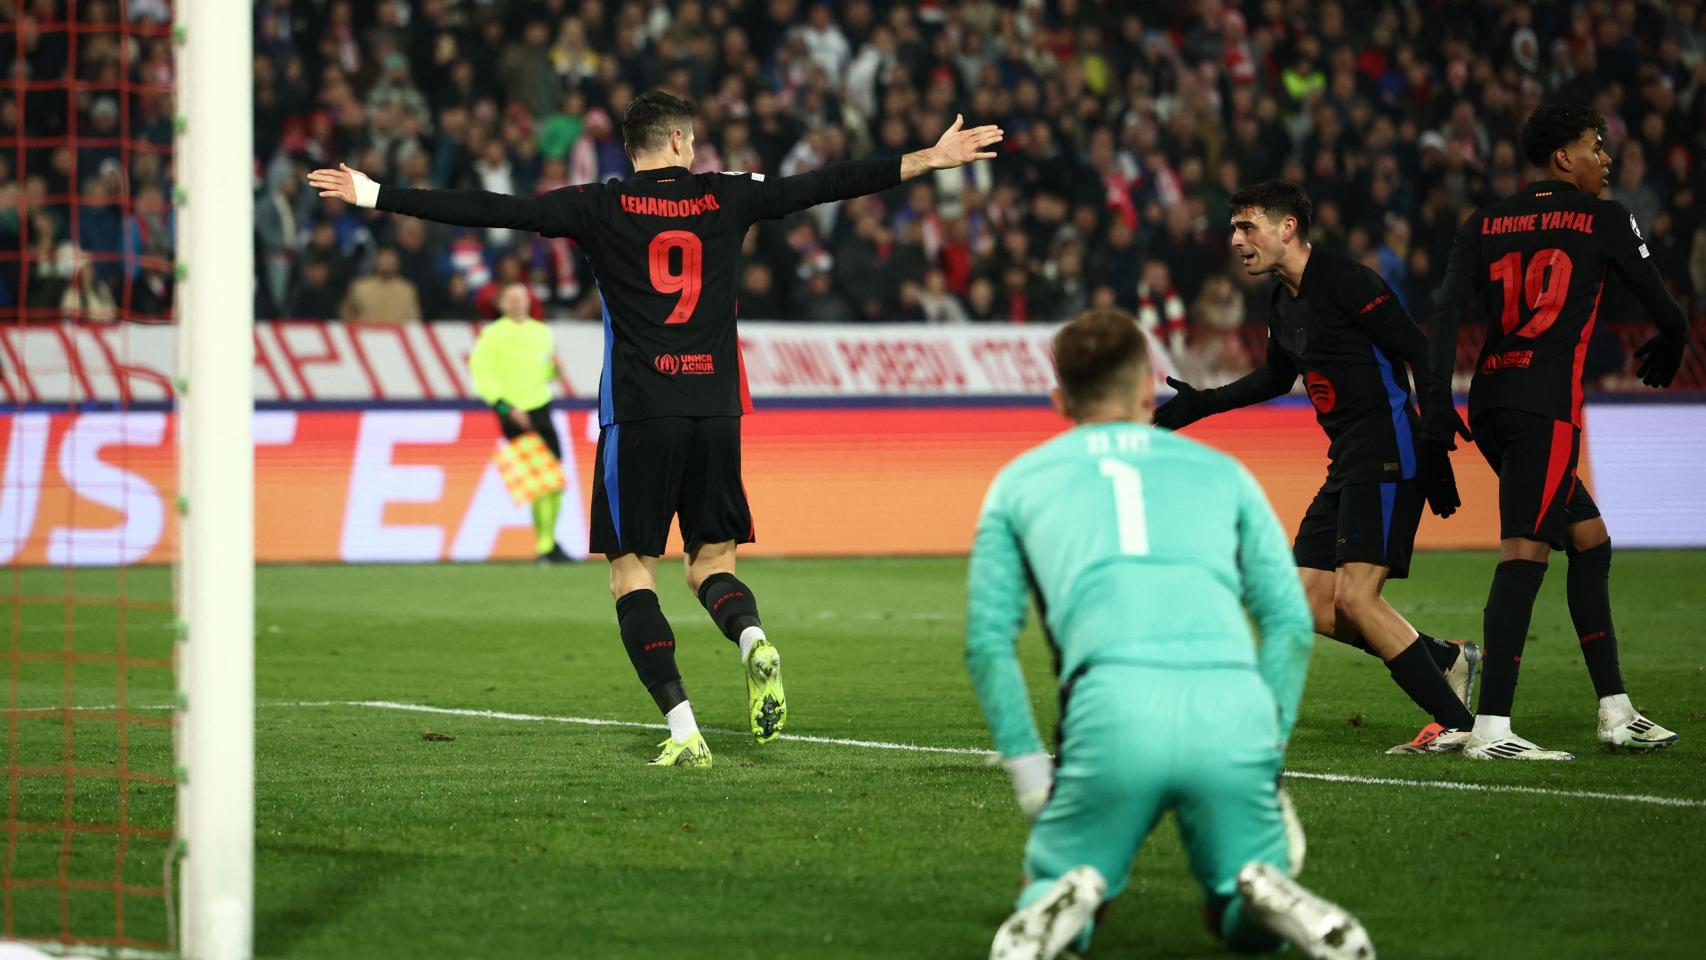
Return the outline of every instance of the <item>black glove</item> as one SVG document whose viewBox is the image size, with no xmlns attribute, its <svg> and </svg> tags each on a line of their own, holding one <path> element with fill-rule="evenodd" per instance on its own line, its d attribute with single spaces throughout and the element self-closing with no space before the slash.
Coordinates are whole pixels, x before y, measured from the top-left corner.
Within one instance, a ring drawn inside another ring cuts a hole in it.
<svg viewBox="0 0 1706 960">
<path fill-rule="evenodd" d="M 1449 446 L 1434 441 L 1424 440 L 1419 446 L 1418 483 L 1431 511 L 1440 518 L 1449 518 L 1462 504 L 1449 454 Z"/>
<path fill-rule="evenodd" d="M 1473 436 L 1467 424 L 1463 421 L 1450 397 L 1447 396 L 1425 403 L 1422 418 L 1422 436 L 1424 443 L 1436 444 L 1446 450 L 1456 449 L 1455 437 L 1460 436 L 1467 442 L 1473 442 Z"/>
<path fill-rule="evenodd" d="M 1171 430 L 1178 430 L 1198 420 L 1215 412 L 1209 392 L 1197 389 L 1184 382 L 1168 376 L 1165 382 L 1177 391 L 1176 396 L 1158 407 L 1152 416 L 1152 425 Z"/>
<path fill-rule="evenodd" d="M 1655 388 L 1665 388 L 1670 385 L 1680 367 L 1685 349 L 1685 343 L 1672 340 L 1661 334 L 1651 338 L 1634 353 L 1635 358 L 1640 361 L 1636 373 L 1645 385 Z"/>
</svg>

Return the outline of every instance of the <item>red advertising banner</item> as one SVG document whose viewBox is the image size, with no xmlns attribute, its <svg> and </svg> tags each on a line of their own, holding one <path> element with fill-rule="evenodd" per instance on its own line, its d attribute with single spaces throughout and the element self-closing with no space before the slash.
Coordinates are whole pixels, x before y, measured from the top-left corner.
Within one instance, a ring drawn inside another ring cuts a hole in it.
<svg viewBox="0 0 1706 960">
<path fill-rule="evenodd" d="M 525 558 L 532 554 L 528 509 L 514 505 L 492 460 L 501 435 L 487 411 L 369 409 L 345 411 L 263 411 L 256 414 L 257 555 L 262 561 L 407 562 Z M 966 551 L 987 483 L 1005 462 L 1066 426 L 1051 410 L 1029 406 L 806 408 L 761 411 L 743 421 L 745 476 L 757 523 L 756 555 L 952 554 Z M 160 412 L 57 414 L 25 412 L 0 419 L 0 561 L 58 565 L 168 562 L 173 556 L 175 473 L 171 416 Z M 1307 407 L 1282 405 L 1240 411 L 1197 424 L 1190 435 L 1240 456 L 1262 482 L 1287 526 L 1295 525 L 1323 477 L 1325 442 Z M 1497 541 L 1493 478 L 1473 449 L 1456 457 L 1465 508 L 1451 520 L 1424 519 L 1420 542 L 1424 547 L 1488 547 Z M 597 421 L 591 410 L 557 411 L 570 504 L 559 521 L 559 540 L 570 553 L 584 554 Z"/>
</svg>

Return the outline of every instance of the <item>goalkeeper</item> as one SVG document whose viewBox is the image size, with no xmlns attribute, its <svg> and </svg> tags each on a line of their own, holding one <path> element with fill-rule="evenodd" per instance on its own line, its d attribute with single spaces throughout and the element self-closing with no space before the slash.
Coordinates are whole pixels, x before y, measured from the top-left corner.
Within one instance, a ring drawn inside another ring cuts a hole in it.
<svg viewBox="0 0 1706 960">
<path fill-rule="evenodd" d="M 1025 883 L 1014 914 L 997 931 L 991 958 L 1052 958 L 1069 948 L 1085 949 L 1095 912 L 1124 888 L 1137 850 L 1166 811 L 1174 810 L 1211 929 L 1236 950 L 1269 950 L 1289 941 L 1311 958 L 1373 958 L 1367 935 L 1353 916 L 1304 889 L 1291 878 L 1301 860 L 1302 836 L 1277 787 L 1285 745 L 1297 717 L 1314 630 L 1280 523 L 1253 477 L 1233 459 L 1184 437 L 1149 427 L 1154 388 L 1144 339 L 1128 314 L 1092 309 L 1061 329 L 1054 340 L 1056 408 L 1076 426 L 1009 463 L 992 482 L 978 523 L 969 572 L 966 656 L 973 685 L 1025 814 L 1036 819 L 1024 855 Z M 1061 682 L 1057 753 L 1052 763 L 1043 750 L 1014 647 L 1033 591 Z M 1252 642 L 1251 619 L 1261 633 L 1260 649 Z"/>
<path fill-rule="evenodd" d="M 550 415 L 551 381 L 558 374 L 551 328 L 531 317 L 531 298 L 525 285 L 515 282 L 502 289 L 498 301 L 501 317 L 482 328 L 469 359 L 475 390 L 482 400 L 496 412 L 504 437 L 509 441 L 529 432 L 537 433 L 553 455 L 562 460 L 561 444 Z M 573 561 L 555 541 L 555 528 L 564 495 L 560 490 L 538 496 L 531 505 L 536 554 L 540 563 L 568 563 Z"/>
</svg>

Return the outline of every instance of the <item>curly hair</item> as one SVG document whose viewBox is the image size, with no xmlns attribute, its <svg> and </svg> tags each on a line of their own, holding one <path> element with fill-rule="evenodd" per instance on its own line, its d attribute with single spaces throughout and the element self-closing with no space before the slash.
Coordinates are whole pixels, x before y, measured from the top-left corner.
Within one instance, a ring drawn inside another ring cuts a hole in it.
<svg viewBox="0 0 1706 960">
<path fill-rule="evenodd" d="M 1520 134 L 1520 146 L 1522 154 L 1533 165 L 1540 168 L 1548 167 L 1553 153 L 1578 139 L 1586 130 L 1601 131 L 1607 122 L 1601 114 L 1586 105 L 1553 102 L 1542 105 L 1531 114 L 1524 124 Z"/>
</svg>

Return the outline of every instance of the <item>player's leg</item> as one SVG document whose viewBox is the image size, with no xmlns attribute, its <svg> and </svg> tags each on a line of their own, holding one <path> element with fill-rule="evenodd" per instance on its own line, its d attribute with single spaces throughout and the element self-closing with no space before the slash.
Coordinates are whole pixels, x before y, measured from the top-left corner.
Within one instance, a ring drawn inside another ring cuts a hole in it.
<svg viewBox="0 0 1706 960">
<path fill-rule="evenodd" d="M 1395 683 L 1433 720 L 1402 752 L 1424 752 L 1455 747 L 1460 737 L 1443 735 L 1448 731 L 1465 729 L 1472 719 L 1460 698 L 1452 689 L 1431 652 L 1437 644 L 1411 627 L 1380 595 L 1388 575 L 1394 569 L 1407 576 L 1414 531 L 1419 522 L 1421 499 L 1413 484 L 1352 484 L 1317 496 L 1316 504 L 1329 504 L 1332 512 L 1312 506 L 1293 549 L 1319 630 L 1330 629 L 1338 637 L 1352 637 L 1385 663 Z M 1331 576 L 1320 568 L 1328 563 L 1335 567 Z"/>
<path fill-rule="evenodd" d="M 1585 661 L 1598 698 L 1598 742 L 1612 749 L 1647 750 L 1668 747 L 1678 741 L 1678 735 L 1641 715 L 1634 707 L 1625 689 L 1619 663 L 1616 635 L 1612 619 L 1608 584 L 1612 550 L 1607 529 L 1585 485 L 1578 482 L 1570 498 L 1567 548 L 1567 603 Z"/>
<path fill-rule="evenodd" d="M 611 574 L 610 585 L 623 644 L 639 679 L 665 717 L 671 731 L 654 763 L 662 765 L 709 766 L 712 757 L 700 734 L 675 661 L 675 639 L 670 624 L 660 609 L 656 588 L 656 562 L 664 550 L 671 508 L 676 490 L 668 454 L 672 439 L 668 419 L 609 425 L 601 430 L 595 460 L 593 500 L 589 529 L 590 548 L 609 557 Z"/>
<path fill-rule="evenodd" d="M 1182 690 L 1184 710 L 1215 731 L 1191 743 L 1189 757 L 1179 764 L 1176 815 L 1188 862 L 1203 891 L 1209 929 L 1235 951 L 1270 952 L 1289 942 L 1310 958 L 1371 958 L 1374 952 L 1361 925 L 1348 912 L 1310 893 L 1291 879 L 1301 867 L 1301 831 L 1293 817 L 1288 825 L 1277 782 L 1282 763 L 1271 695 L 1256 676 L 1228 671 L 1199 675 L 1216 681 L 1198 690 Z"/>
<path fill-rule="evenodd" d="M 1503 408 L 1478 419 L 1477 445 L 1499 478 L 1500 555 L 1484 611 L 1484 668 L 1473 734 L 1463 752 L 1474 759 L 1569 760 L 1572 754 L 1545 750 L 1511 732 L 1511 715 L 1520 664 L 1535 601 L 1546 572 L 1549 553 L 1554 546 L 1563 546 L 1565 510 L 1575 467 L 1579 434 L 1569 423 Z"/>
<path fill-rule="evenodd" d="M 1294 559 L 1298 566 L 1298 573 L 1310 606 L 1316 632 L 1384 660 L 1382 656 L 1354 626 L 1339 621 L 1335 604 L 1335 574 L 1338 564 L 1339 516 L 1343 491 L 1322 489 L 1317 495 L 1306 512 L 1294 540 Z M 1467 665 L 1459 663 L 1462 646 L 1427 635 L 1411 627 L 1412 635 L 1420 638 L 1429 654 L 1442 672 L 1464 672 Z"/>
<path fill-rule="evenodd" d="M 573 562 L 556 541 L 555 530 L 563 499 L 563 491 L 559 490 L 536 498 L 531 505 L 531 515 L 535 538 L 535 552 L 541 562 L 556 563 Z M 563 459 L 560 440 L 550 415 L 550 408 L 548 404 L 527 412 L 533 429 L 560 463 Z"/>
<path fill-rule="evenodd" d="M 763 630 L 754 591 L 736 575 L 736 546 L 755 540 L 755 529 L 741 474 L 739 416 L 695 419 L 687 450 L 686 468 L 678 507 L 683 541 L 687 546 L 685 569 L 687 583 L 723 634 L 738 645 L 749 696 L 749 725 L 757 742 L 773 741 L 786 723 L 787 708 L 778 652 Z"/>
<path fill-rule="evenodd" d="M 1055 781 L 1048 801 L 1033 826 L 1025 851 L 1025 883 L 1013 913 L 997 932 L 990 954 L 992 960 L 1013 960 L 1052 957 L 1071 944 L 1081 951 L 1087 946 L 1097 910 L 1124 890 L 1136 852 L 1163 812 L 1171 775 L 1167 766 L 1180 741 L 1178 732 L 1155 721 L 1171 715 L 1154 702 L 1172 695 L 1151 677 L 1133 683 L 1134 668 L 1102 665 L 1063 686 Z"/>
</svg>

